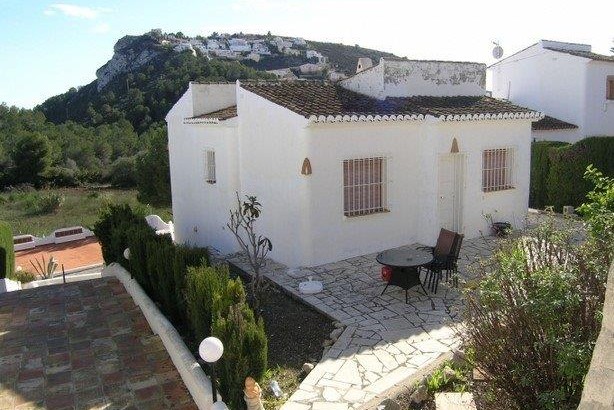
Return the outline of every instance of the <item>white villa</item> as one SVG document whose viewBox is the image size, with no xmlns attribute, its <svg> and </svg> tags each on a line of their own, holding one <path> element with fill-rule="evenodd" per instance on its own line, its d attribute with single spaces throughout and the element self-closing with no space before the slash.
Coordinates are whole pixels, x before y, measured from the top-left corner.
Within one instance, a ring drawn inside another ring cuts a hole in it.
<svg viewBox="0 0 614 410">
<path fill-rule="evenodd" d="M 475 237 L 490 229 L 483 215 L 492 214 L 495 220 L 521 225 L 528 208 L 531 124 L 543 114 L 487 96 L 484 89 L 486 66 L 475 63 L 381 59 L 376 65 L 338 83 L 294 81 L 189 84 L 189 88 L 167 115 L 174 222 L 177 242 L 212 247 L 226 254 L 237 250 L 235 239 L 225 227 L 230 209 L 236 207 L 235 196 L 256 195 L 264 207 L 257 229 L 275 245 L 270 257 L 291 267 L 313 266 L 416 242 L 433 245 L 442 226 Z"/>
<path fill-rule="evenodd" d="M 589 136 L 614 136 L 614 57 L 593 53 L 590 45 L 541 40 L 541 41 L 503 59 L 489 67 L 493 81 L 493 97 L 508 99 L 514 103 L 544 112 L 548 116 L 534 124 L 534 139 L 539 140 L 550 140 L 574 142 Z"/>
</svg>

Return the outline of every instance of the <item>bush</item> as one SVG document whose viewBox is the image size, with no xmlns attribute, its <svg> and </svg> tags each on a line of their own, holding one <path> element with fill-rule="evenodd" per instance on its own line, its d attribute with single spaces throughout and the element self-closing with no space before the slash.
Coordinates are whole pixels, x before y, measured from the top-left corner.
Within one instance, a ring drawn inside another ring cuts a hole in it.
<svg viewBox="0 0 614 410">
<path fill-rule="evenodd" d="M 55 213 L 61 208 L 65 201 L 65 197 L 63 194 L 56 192 L 50 192 L 40 195 L 32 195 L 27 198 L 26 203 L 26 207 L 29 212 L 37 215 Z"/>
<path fill-rule="evenodd" d="M 13 238 L 11 227 L 6 222 L 0 221 L 0 279 L 11 276 L 14 272 L 15 262 Z"/>
<path fill-rule="evenodd" d="M 136 184 L 136 161 L 135 157 L 120 157 L 111 166 L 110 172 L 108 176 L 109 181 L 114 187 L 125 188 L 134 187 Z"/>
<path fill-rule="evenodd" d="M 587 202 L 581 205 L 579 209 L 580 212 L 588 222 L 593 239 L 598 242 L 601 247 L 605 247 L 604 252 L 612 252 L 614 244 L 614 178 L 604 176 L 600 171 L 590 165 L 585 172 L 584 178 L 595 186 L 587 195 Z"/>
<path fill-rule="evenodd" d="M 189 323 L 196 340 L 201 340 L 211 335 L 211 329 L 214 317 L 218 314 L 225 314 L 230 306 L 245 301 L 245 292 L 240 279 L 230 280 L 227 266 L 204 266 L 188 268 L 186 288 L 186 301 Z"/>
<path fill-rule="evenodd" d="M 249 376 L 258 381 L 262 379 L 267 365 L 267 341 L 262 318 L 256 321 L 253 311 L 243 302 L 229 306 L 227 313 L 223 315 L 219 314 L 213 319 L 212 334 L 220 339 L 224 345 L 224 353 L 219 362 L 219 369 L 220 389 L 225 401 L 229 404 L 229 408 L 236 409 L 246 408 L 243 398 L 244 379 Z"/>
<path fill-rule="evenodd" d="M 593 349 L 600 329 L 601 313 L 605 292 L 605 282 L 610 256 L 591 238 L 583 245 L 575 245 L 579 233 L 570 228 L 554 228 L 554 221 L 549 221 L 522 237 L 504 243 L 487 264 L 488 268 L 475 287 L 466 292 L 466 343 L 474 353 L 475 365 L 489 373 L 494 385 L 508 395 L 521 408 L 560 409 L 575 408 L 579 402 L 584 377 L 588 370 Z"/>
<path fill-rule="evenodd" d="M 48 170 L 45 175 L 45 179 L 47 183 L 54 186 L 65 187 L 74 187 L 79 185 L 79 182 L 76 176 L 75 170 L 69 168 L 56 166 L 51 166 Z"/>
<path fill-rule="evenodd" d="M 588 165 L 592 164 L 601 170 L 606 175 L 614 175 L 614 137 L 590 137 L 573 144 L 569 144 L 558 142 L 536 142 L 532 146 L 530 204 L 532 208 L 542 209 L 547 206 L 551 206 L 560 211 L 564 205 L 569 205 L 576 207 L 580 205 L 591 188 L 590 183 L 582 178 L 584 171 Z"/>
<path fill-rule="evenodd" d="M 104 260 L 108 264 L 115 262 L 121 263 L 126 261 L 123 257 L 123 253 L 127 246 L 128 242 L 128 233 L 135 229 L 144 228 L 151 230 L 145 221 L 144 216 L 134 212 L 132 208 L 127 204 L 121 205 L 111 205 L 104 207 L 101 211 L 100 217 L 93 227 L 93 231 L 100 242 Z M 138 232 L 146 232 L 144 229 Z"/>
<path fill-rule="evenodd" d="M 23 285 L 23 283 L 27 283 L 33 281 L 37 279 L 37 275 L 34 273 L 28 271 L 22 270 L 20 271 L 16 271 L 12 274 L 11 275 L 7 275 L 7 278 L 12 280 L 21 282 Z"/>
</svg>

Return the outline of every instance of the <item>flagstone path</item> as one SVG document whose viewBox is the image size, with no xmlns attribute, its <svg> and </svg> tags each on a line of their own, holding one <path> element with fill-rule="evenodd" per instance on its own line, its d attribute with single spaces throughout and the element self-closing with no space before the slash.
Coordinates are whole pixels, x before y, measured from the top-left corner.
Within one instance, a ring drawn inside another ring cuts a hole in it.
<svg viewBox="0 0 614 410">
<path fill-rule="evenodd" d="M 413 288 L 409 293 L 409 303 L 405 304 L 405 292 L 399 288 L 389 288 L 384 295 L 380 295 L 384 285 L 380 278 L 381 265 L 376 262 L 374 253 L 316 267 L 294 270 L 272 261 L 268 263 L 264 273 L 267 277 L 318 310 L 343 324 L 346 329 L 282 407 L 282 410 L 356 409 L 404 381 L 445 353 L 459 345 L 459 341 L 455 334 L 454 325 L 459 322 L 462 304 L 459 290 L 442 282 L 437 293 L 426 296 Z M 483 257 L 491 255 L 496 239 L 488 237 L 467 240 L 463 243 L 459 263 L 460 276 L 465 279 L 472 276 L 469 267 Z M 310 278 L 324 282 L 324 291 L 314 295 L 301 295 L 298 291 L 298 284 Z M 242 255 L 235 255 L 227 259 L 247 272 L 251 269 Z"/>
</svg>

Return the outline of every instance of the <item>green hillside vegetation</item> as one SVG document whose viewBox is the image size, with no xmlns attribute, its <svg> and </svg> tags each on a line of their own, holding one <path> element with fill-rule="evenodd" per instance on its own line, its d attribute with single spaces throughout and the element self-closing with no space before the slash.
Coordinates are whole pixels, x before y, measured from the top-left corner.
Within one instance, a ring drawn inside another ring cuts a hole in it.
<svg viewBox="0 0 614 410">
<path fill-rule="evenodd" d="M 194 56 L 188 52 L 178 53 L 167 50 L 148 64 L 130 73 L 116 76 L 99 94 L 95 81 L 78 89 L 73 88 L 66 93 L 50 98 L 37 107 L 51 121 L 57 124 L 71 120 L 83 124 L 92 126 L 114 123 L 121 120 L 128 120 L 139 134 L 146 131 L 152 124 L 163 121 L 169 110 L 185 91 L 190 81 L 235 81 L 239 79 L 272 79 L 271 75 L 245 66 L 240 63 L 216 59 L 210 60 L 200 56 Z"/>
<path fill-rule="evenodd" d="M 143 199 L 150 203 L 170 203 L 170 195 L 167 152 L 165 148 L 152 150 L 152 146 L 166 148 L 167 141 L 164 117 L 172 106 L 185 91 L 190 81 L 234 81 L 238 79 L 272 78 L 269 74 L 261 72 L 234 62 L 207 59 L 187 53 L 172 53 L 168 52 L 132 73 L 118 76 L 98 94 L 95 82 L 49 99 L 34 110 L 22 109 L 0 105 L 0 188 L 25 184 L 36 186 L 74 186 L 86 184 L 110 184 L 117 187 L 133 187 L 141 182 L 143 186 Z M 156 182 L 147 177 L 139 177 L 156 164 Z"/>
<path fill-rule="evenodd" d="M 367 57 L 372 59 L 374 65 L 378 63 L 381 57 L 386 57 L 397 58 L 394 54 L 371 49 L 364 48 L 357 45 L 351 46 L 335 43 L 307 41 L 308 47 L 319 52 L 328 57 L 330 65 L 348 74 L 353 74 L 355 72 L 358 59 L 362 57 Z"/>
</svg>

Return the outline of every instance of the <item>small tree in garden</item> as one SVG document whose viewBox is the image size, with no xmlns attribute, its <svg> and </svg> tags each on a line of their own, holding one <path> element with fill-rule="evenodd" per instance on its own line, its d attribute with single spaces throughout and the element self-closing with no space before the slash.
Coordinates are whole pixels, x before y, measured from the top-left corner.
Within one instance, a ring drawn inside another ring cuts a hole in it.
<svg viewBox="0 0 614 410">
<path fill-rule="evenodd" d="M 251 290 L 250 293 L 255 302 L 259 301 L 257 295 L 261 285 L 262 280 L 260 271 L 266 262 L 266 256 L 272 249 L 272 243 L 267 237 L 257 234 L 255 225 L 262 211 L 262 207 L 255 196 L 247 196 L 247 201 L 241 201 L 237 192 L 237 208 L 230 211 L 230 221 L 226 224 L 235 237 L 242 251 L 247 255 L 248 261 L 253 271 L 253 276 L 250 285 Z"/>
</svg>

